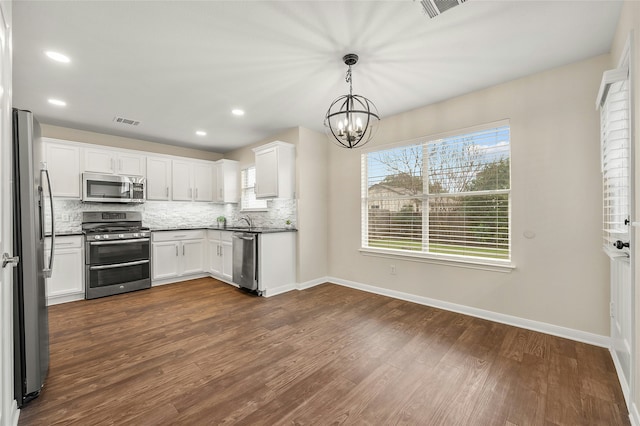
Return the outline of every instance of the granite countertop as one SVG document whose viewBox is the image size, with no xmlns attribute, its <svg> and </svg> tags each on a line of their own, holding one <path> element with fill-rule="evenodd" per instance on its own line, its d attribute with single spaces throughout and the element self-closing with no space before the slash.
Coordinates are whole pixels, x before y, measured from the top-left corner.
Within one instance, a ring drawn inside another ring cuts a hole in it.
<svg viewBox="0 0 640 426">
<path fill-rule="evenodd" d="M 236 232 L 266 233 L 291 232 L 297 232 L 297 229 L 293 228 L 282 228 L 260 227 L 254 227 L 250 228 L 246 227 L 233 227 L 219 228 L 216 226 L 195 226 L 191 227 L 186 226 L 182 227 L 153 227 L 150 229 L 152 232 L 163 231 L 172 231 L 195 230 L 214 230 Z"/>
<path fill-rule="evenodd" d="M 67 236 L 80 236 L 84 233 L 80 230 L 68 230 L 66 231 L 59 231 L 54 234 L 58 237 Z M 52 235 L 49 233 L 45 233 L 45 237 L 49 237 Z"/>
</svg>

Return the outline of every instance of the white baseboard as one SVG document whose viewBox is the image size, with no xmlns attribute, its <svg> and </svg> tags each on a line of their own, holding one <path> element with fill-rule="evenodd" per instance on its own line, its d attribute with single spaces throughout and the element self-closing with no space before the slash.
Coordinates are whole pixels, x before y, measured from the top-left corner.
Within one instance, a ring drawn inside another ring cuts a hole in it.
<svg viewBox="0 0 640 426">
<path fill-rule="evenodd" d="M 212 277 L 212 275 L 208 273 L 201 273 L 185 276 L 175 277 L 164 279 L 156 280 L 152 280 L 151 286 L 153 287 L 163 285 L 169 284 L 201 278 L 206 277 Z"/>
<path fill-rule="evenodd" d="M 628 408 L 631 416 L 630 406 L 631 408 L 631 402 L 629 398 L 630 394 L 630 385 L 624 375 L 623 370 L 618 357 L 613 346 L 614 345 L 610 345 L 609 350 L 611 357 L 613 361 L 615 370 L 619 381 L 624 398 Z"/>
<path fill-rule="evenodd" d="M 640 415 L 638 411 L 638 406 L 634 403 L 633 402 L 629 408 L 629 416 L 630 422 L 632 426 L 640 426 Z"/>
<path fill-rule="evenodd" d="M 328 278 L 326 277 L 323 277 L 297 284 L 296 288 L 299 290 L 304 290 L 318 285 L 323 284 L 328 282 Z"/>
<path fill-rule="evenodd" d="M 269 297 L 277 295 L 294 290 L 297 288 L 296 284 L 287 284 L 285 285 L 269 289 L 263 291 L 263 296 L 265 297 Z"/>
<path fill-rule="evenodd" d="M 369 285 L 341 279 L 334 277 L 327 277 L 326 281 L 340 285 L 364 291 L 437 308 L 459 313 L 496 322 L 556 336 L 597 346 L 606 348 L 610 348 L 610 339 L 609 337 L 546 323 L 480 309 L 439 300 Z"/>
<path fill-rule="evenodd" d="M 85 300 L 85 295 L 84 291 L 72 294 L 68 294 L 57 296 L 52 296 L 47 298 L 47 305 L 50 306 L 58 304 L 81 300 Z"/>
<path fill-rule="evenodd" d="M 18 409 L 16 400 L 14 399 L 11 407 L 9 411 L 10 419 L 9 423 L 7 424 L 11 424 L 13 426 L 17 426 L 18 424 L 20 414 L 20 410 Z"/>
</svg>

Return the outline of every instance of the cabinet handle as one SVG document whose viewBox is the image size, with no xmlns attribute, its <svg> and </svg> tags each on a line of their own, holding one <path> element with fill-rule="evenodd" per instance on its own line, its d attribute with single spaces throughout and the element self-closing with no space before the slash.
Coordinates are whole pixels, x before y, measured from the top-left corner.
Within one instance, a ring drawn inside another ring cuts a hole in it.
<svg viewBox="0 0 640 426">
<path fill-rule="evenodd" d="M 219 244 L 218 246 L 218 255 L 221 256 L 222 256 L 222 248 Z"/>
<path fill-rule="evenodd" d="M 182 249 L 182 254 L 184 257 L 185 253 L 185 247 L 183 244 Z"/>
<path fill-rule="evenodd" d="M 180 255 L 178 253 L 178 245 L 176 245 L 175 248 L 176 252 L 176 256 Z"/>
<path fill-rule="evenodd" d="M 222 201 L 223 199 L 223 190 L 221 187 L 219 191 L 220 195 L 219 196 Z"/>
<path fill-rule="evenodd" d="M 116 171 L 115 168 L 115 162 L 113 158 L 111 158 L 110 161 L 110 166 L 112 171 L 114 172 Z"/>
<path fill-rule="evenodd" d="M 169 187 L 166 187 L 166 196 L 169 197 Z"/>
<path fill-rule="evenodd" d="M 192 188 L 189 188 L 189 198 L 192 198 L 192 192 L 193 194 L 192 189 Z"/>
<path fill-rule="evenodd" d="M 195 198 L 197 201 L 198 197 L 198 188 L 195 188 Z"/>
</svg>

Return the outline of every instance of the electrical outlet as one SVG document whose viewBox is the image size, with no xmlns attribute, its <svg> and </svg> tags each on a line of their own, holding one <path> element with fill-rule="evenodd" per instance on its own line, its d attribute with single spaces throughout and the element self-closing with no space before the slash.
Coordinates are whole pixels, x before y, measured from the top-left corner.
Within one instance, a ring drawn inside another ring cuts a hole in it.
<svg viewBox="0 0 640 426">
<path fill-rule="evenodd" d="M 390 267 L 390 274 L 395 275 L 396 273 L 396 266 L 395 264 L 391 264 Z"/>
</svg>

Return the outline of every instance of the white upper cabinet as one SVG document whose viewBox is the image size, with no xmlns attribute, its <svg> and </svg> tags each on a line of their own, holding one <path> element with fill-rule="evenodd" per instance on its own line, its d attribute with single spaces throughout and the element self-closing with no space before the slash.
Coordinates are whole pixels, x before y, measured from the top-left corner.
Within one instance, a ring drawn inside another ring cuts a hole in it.
<svg viewBox="0 0 640 426">
<path fill-rule="evenodd" d="M 279 141 L 276 141 L 253 149 L 255 153 L 256 183 L 255 188 L 256 198 L 294 198 L 295 194 L 295 146 L 291 144 Z"/>
<path fill-rule="evenodd" d="M 80 148 L 71 144 L 59 143 L 57 139 L 43 138 L 45 160 L 50 176 L 53 195 L 55 197 L 73 198 L 80 199 L 81 195 L 80 166 Z"/>
<path fill-rule="evenodd" d="M 213 201 L 213 179 L 214 167 L 212 163 L 205 164 L 197 163 L 193 165 L 194 185 L 194 192 L 193 197 L 194 201 Z"/>
<path fill-rule="evenodd" d="M 238 203 L 238 192 L 239 166 L 238 162 L 233 160 L 220 160 L 215 163 L 214 183 L 213 186 L 214 192 L 213 201 L 224 203 Z"/>
<path fill-rule="evenodd" d="M 172 163 L 172 199 L 176 201 L 192 201 L 193 197 L 193 177 L 191 171 L 191 163 L 187 161 L 173 160 Z"/>
<path fill-rule="evenodd" d="M 120 151 L 106 149 L 92 148 L 85 148 L 84 153 L 84 171 L 89 172 L 111 174 L 138 176 L 145 176 L 145 157 L 142 155 Z"/>
<path fill-rule="evenodd" d="M 172 165 L 172 199 L 176 201 L 213 201 L 213 163 L 173 160 Z"/>
<path fill-rule="evenodd" d="M 165 201 L 170 200 L 170 194 L 172 178 L 171 173 L 171 159 L 160 157 L 147 157 L 147 162 L 146 166 L 147 174 L 146 186 L 147 188 L 147 200 L 160 200 Z"/>
</svg>

